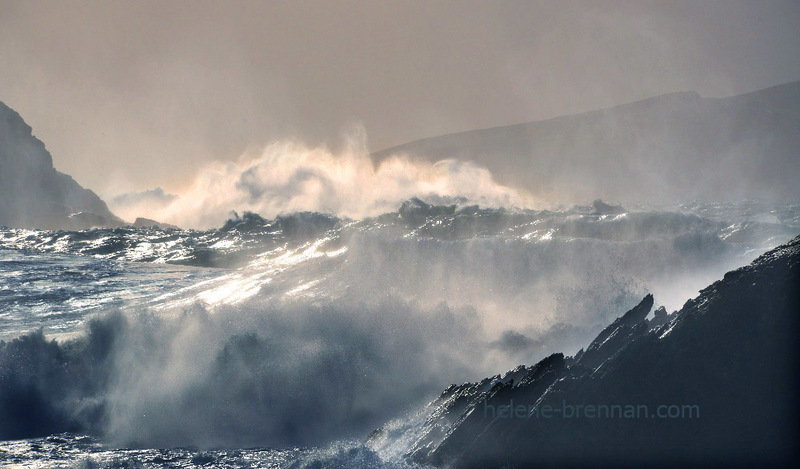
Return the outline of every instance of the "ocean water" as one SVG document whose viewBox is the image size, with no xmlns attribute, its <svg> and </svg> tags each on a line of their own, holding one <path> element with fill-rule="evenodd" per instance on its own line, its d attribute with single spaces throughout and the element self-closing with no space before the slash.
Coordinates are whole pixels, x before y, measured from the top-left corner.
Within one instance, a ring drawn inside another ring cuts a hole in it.
<svg viewBox="0 0 800 469">
<path fill-rule="evenodd" d="M 236 218 L 216 230 L 102 229 L 77 232 L 1 229 L 0 239 L 0 440 L 0 466 L 33 467 L 405 467 L 399 441 L 390 454 L 373 451 L 363 443 L 371 431 L 390 420 L 413 414 L 448 385 L 478 379 L 534 362 L 558 350 L 572 355 L 608 323 L 652 292 L 658 304 L 674 311 L 706 285 L 800 233 L 800 205 L 753 202 L 626 208 L 598 204 L 548 211 L 429 205 L 415 198 L 394 212 L 359 221 L 322 214 L 298 213 L 267 220 L 251 213 Z"/>
</svg>

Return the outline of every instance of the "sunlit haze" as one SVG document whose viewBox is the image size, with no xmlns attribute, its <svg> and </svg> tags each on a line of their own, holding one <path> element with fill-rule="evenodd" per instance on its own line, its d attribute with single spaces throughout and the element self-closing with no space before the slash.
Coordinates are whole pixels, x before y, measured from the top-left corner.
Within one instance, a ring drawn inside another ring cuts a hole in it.
<svg viewBox="0 0 800 469">
<path fill-rule="evenodd" d="M 793 1 L 666 1 L 368 2 L 191 2 L 89 2 L 14 2 L 0 1 L 0 87 L 3 101 L 22 114 L 54 156 L 55 166 L 108 200 L 120 194 L 160 188 L 170 194 L 192 189 L 199 168 L 216 161 L 234 161 L 278 141 L 297 141 L 310 148 L 325 145 L 336 152 L 353 126 L 364 126 L 369 151 L 441 134 L 538 120 L 608 107 L 676 91 L 696 91 L 707 97 L 731 96 L 796 80 L 800 77 L 800 5 Z"/>
</svg>

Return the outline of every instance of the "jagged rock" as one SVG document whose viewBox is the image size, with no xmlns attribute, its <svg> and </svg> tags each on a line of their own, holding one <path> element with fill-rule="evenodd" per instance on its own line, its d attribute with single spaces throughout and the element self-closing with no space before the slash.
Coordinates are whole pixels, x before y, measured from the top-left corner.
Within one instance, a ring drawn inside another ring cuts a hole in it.
<svg viewBox="0 0 800 469">
<path fill-rule="evenodd" d="M 648 330 L 644 321 L 653 306 L 654 300 L 652 295 L 648 293 L 638 305 L 627 312 L 604 329 L 592 342 L 577 362 L 580 365 L 592 369 L 596 368 L 627 344 L 637 337 L 643 334 Z"/>
<path fill-rule="evenodd" d="M 654 317 L 669 319 L 663 326 L 651 330 L 645 319 L 654 302 L 650 295 L 600 333 L 588 348 L 570 360 L 557 353 L 530 367 L 517 368 L 502 378 L 496 377 L 450 387 L 423 412 L 425 422 L 393 427 L 395 441 L 410 441 L 405 454 L 411 461 L 443 467 L 462 468 L 497 467 L 508 463 L 520 467 L 696 465 L 702 464 L 778 466 L 797 461 L 799 436 L 797 427 L 798 315 L 800 308 L 800 235 L 708 287 L 673 315 L 660 308 Z M 377 438 L 369 443 L 379 450 L 384 439 Z M 584 418 L 575 417 L 579 405 Z"/>
<path fill-rule="evenodd" d="M 655 310 L 653 318 L 648 323 L 651 330 L 659 328 L 665 324 L 669 321 L 669 316 L 664 305 Z"/>
<path fill-rule="evenodd" d="M 593 210 L 592 215 L 611 215 L 624 213 L 625 209 L 620 205 L 611 205 L 604 203 L 602 200 L 598 199 L 593 201 L 593 205 L 592 206 Z"/>
</svg>

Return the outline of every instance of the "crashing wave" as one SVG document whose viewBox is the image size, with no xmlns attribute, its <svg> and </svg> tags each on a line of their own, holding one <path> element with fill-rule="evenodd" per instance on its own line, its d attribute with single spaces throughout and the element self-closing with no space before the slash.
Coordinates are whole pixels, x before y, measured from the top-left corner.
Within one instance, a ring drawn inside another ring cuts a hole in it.
<svg viewBox="0 0 800 469">
<path fill-rule="evenodd" d="M 578 208 L 557 211 L 490 208 L 409 200 L 397 211 L 358 221 L 311 212 L 266 219 L 249 213 L 234 217 L 220 229 L 200 231 L 152 228 L 125 228 L 76 231 L 3 230 L 0 235 L 0 267 L 8 279 L 0 290 L 0 301 L 6 313 L 0 320 L 4 341 L 0 353 L 5 438 L 32 437 L 67 431 L 91 432 L 117 444 L 139 446 L 322 445 L 345 436 L 357 437 L 433 398 L 448 383 L 476 379 L 519 364 L 536 362 L 555 350 L 576 353 L 629 303 L 650 290 L 670 311 L 676 309 L 696 291 L 732 268 L 745 263 L 798 230 L 796 205 L 770 207 L 768 221 L 731 211 L 721 215 L 702 205 L 686 210 L 629 209 L 619 214 L 595 213 Z"/>
</svg>

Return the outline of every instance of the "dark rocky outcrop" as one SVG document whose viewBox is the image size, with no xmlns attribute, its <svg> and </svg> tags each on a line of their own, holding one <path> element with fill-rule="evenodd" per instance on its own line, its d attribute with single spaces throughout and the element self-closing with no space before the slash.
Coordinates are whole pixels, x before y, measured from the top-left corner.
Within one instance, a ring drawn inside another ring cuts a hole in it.
<svg viewBox="0 0 800 469">
<path fill-rule="evenodd" d="M 654 315 L 652 319 L 648 323 L 651 330 L 661 327 L 669 321 L 670 317 L 665 308 L 662 306 L 654 311 Z"/>
<path fill-rule="evenodd" d="M 658 309 L 650 323 L 646 318 L 654 303 L 650 295 L 602 331 L 586 350 L 570 358 L 557 353 L 531 367 L 519 367 L 505 375 L 448 388 L 417 417 L 420 421 L 389 425 L 371 435 L 369 443 L 380 450 L 390 441 L 409 441 L 404 450 L 409 459 L 442 467 L 596 467 L 606 465 L 617 467 L 690 466 L 712 465 L 773 467 L 789 464 L 797 459 L 798 449 L 798 318 L 800 303 L 800 236 L 761 256 L 750 265 L 731 272 L 687 302 L 680 311 L 670 314 Z"/>
<path fill-rule="evenodd" d="M 648 324 L 644 319 L 650 311 L 654 302 L 653 296 L 648 294 L 639 304 L 609 325 L 593 340 L 584 353 L 575 357 L 578 365 L 593 369 L 599 366 L 605 362 L 625 345 L 648 331 Z"/>
<path fill-rule="evenodd" d="M 624 207 L 617 205 L 611 205 L 604 203 L 602 200 L 598 199 L 594 201 L 592 206 L 593 210 L 592 214 L 597 215 L 612 215 L 624 213 L 625 211 Z"/>
<path fill-rule="evenodd" d="M 132 226 L 135 228 L 156 228 L 161 230 L 172 229 L 180 229 L 175 225 L 169 224 L 146 218 L 142 217 L 137 217 Z"/>
<path fill-rule="evenodd" d="M 120 226 L 125 223 L 113 214 L 102 200 L 92 191 L 82 187 L 69 176 L 54 169 L 52 158 L 42 142 L 32 135 L 32 130 L 14 110 L 0 102 L 0 226 L 53 229 L 80 229 L 94 227 L 109 227 Z"/>
</svg>

